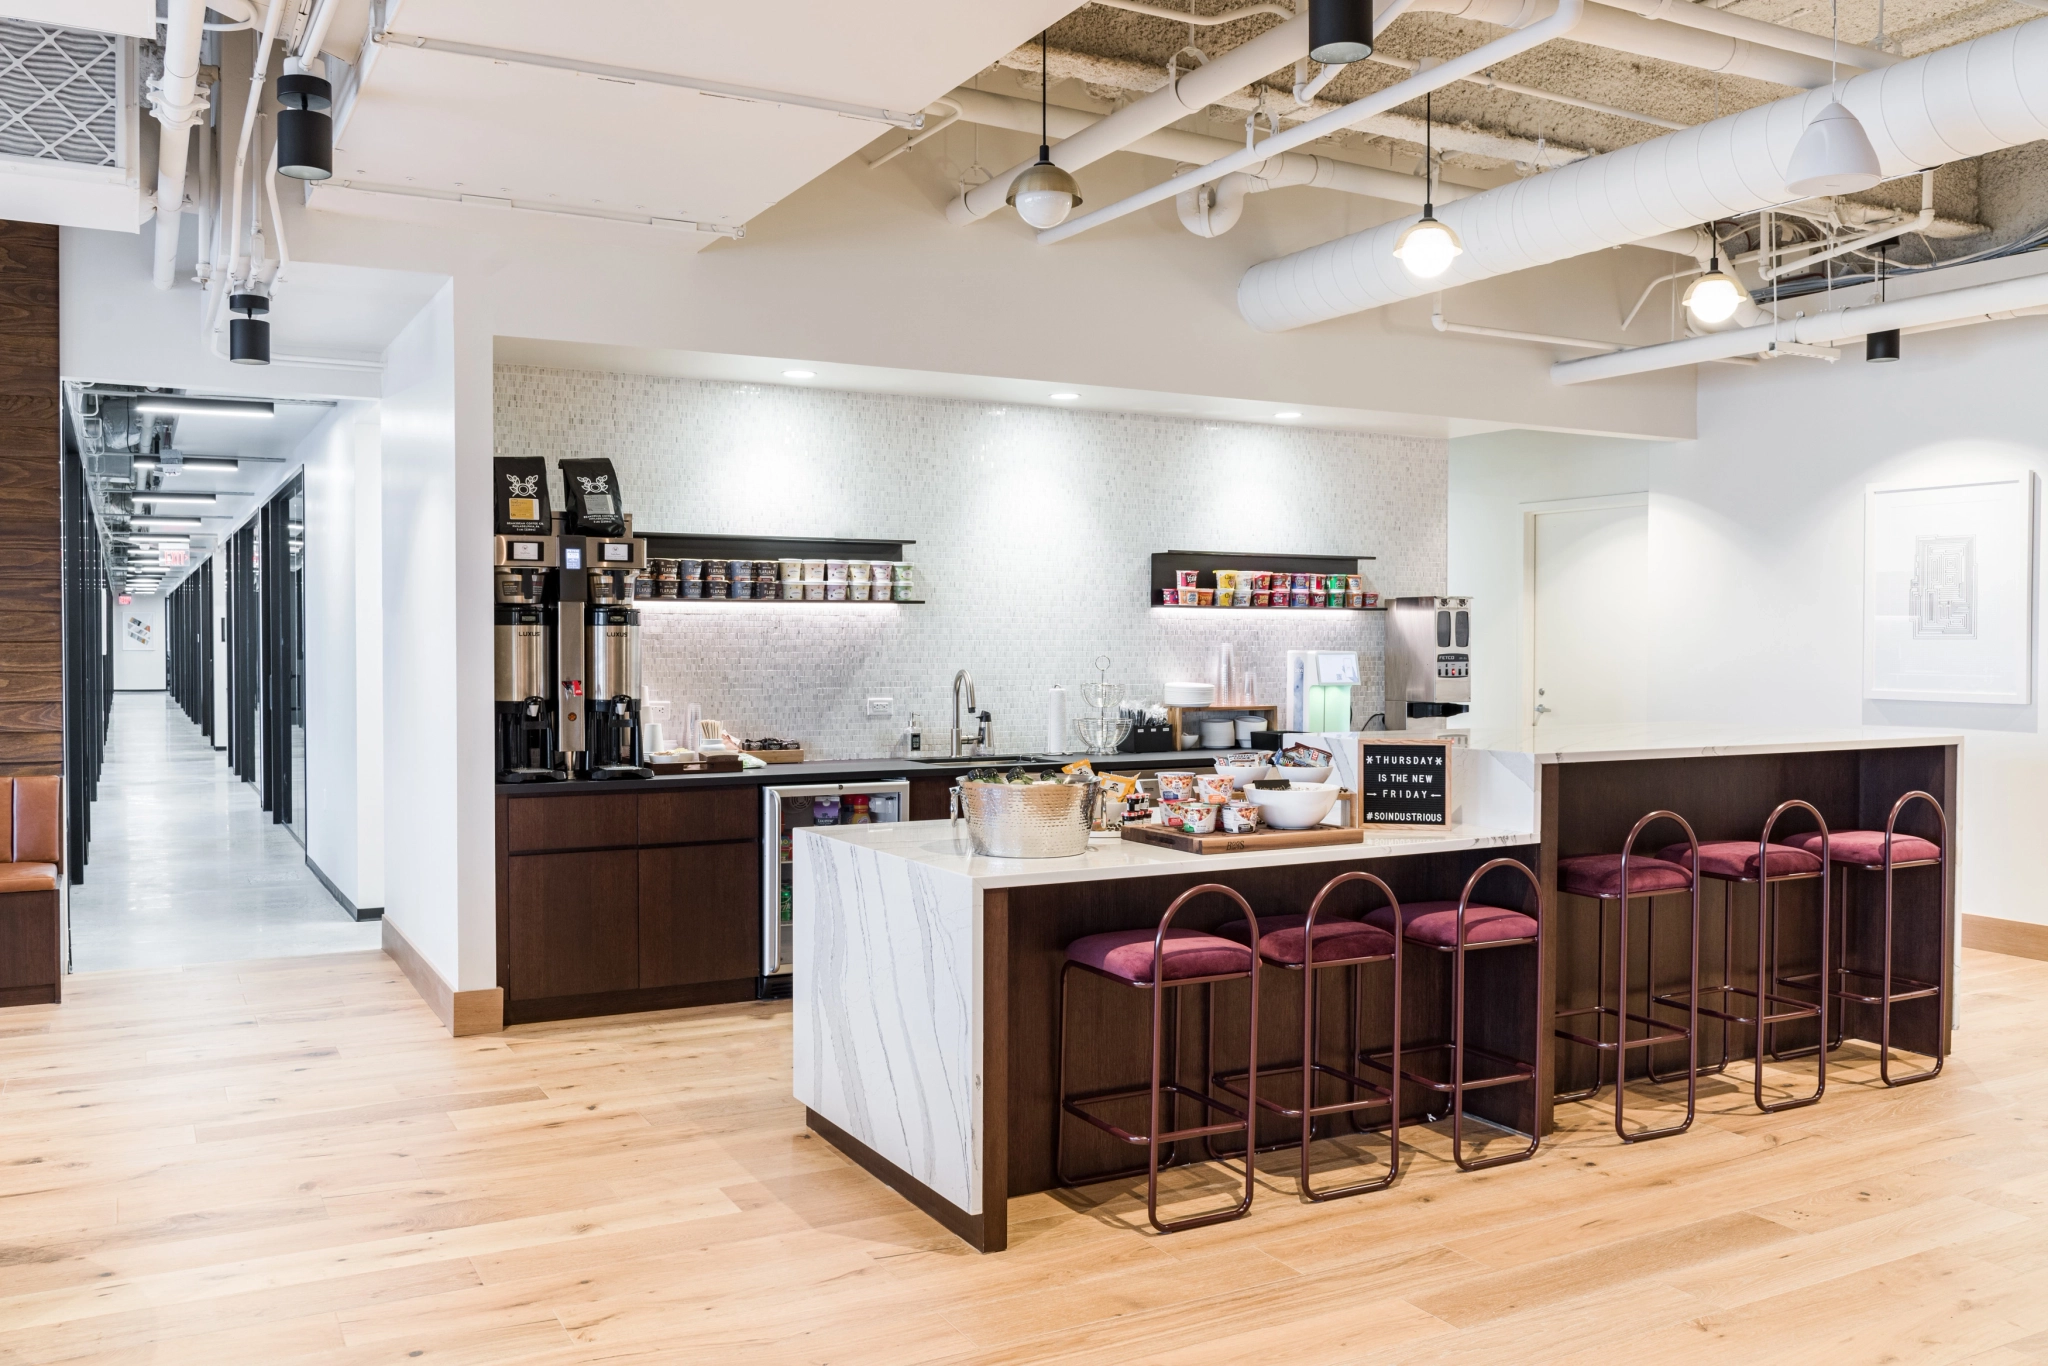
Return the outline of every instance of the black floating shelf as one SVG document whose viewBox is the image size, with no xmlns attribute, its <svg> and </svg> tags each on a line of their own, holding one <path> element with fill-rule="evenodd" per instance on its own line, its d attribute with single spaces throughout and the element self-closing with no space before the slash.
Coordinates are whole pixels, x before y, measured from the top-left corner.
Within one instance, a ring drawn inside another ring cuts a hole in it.
<svg viewBox="0 0 2048 1366">
<path fill-rule="evenodd" d="M 1158 594 L 1155 590 L 1153 607 L 1160 610 L 1216 613 L 1220 611 L 1256 612 L 1266 614 L 1281 612 L 1324 613 L 1335 612 L 1384 612 L 1388 609 L 1383 606 L 1375 606 L 1355 608 L 1345 607 L 1340 608 L 1322 607 L 1295 608 L 1291 606 L 1281 608 L 1269 607 L 1232 607 L 1228 608 L 1189 606 L 1178 604 L 1166 604 L 1156 601 Z"/>
<path fill-rule="evenodd" d="M 645 538 L 651 558 L 742 559 L 858 559 L 904 561 L 904 547 L 917 544 L 911 540 L 810 538 L 672 533 L 649 531 L 635 533 Z"/>
<path fill-rule="evenodd" d="M 663 605 L 704 605 L 726 607 L 799 607 L 860 608 L 888 605 L 923 605 L 926 600 L 869 599 L 865 600 L 813 601 L 807 599 L 761 598 L 654 598 L 635 598 L 634 606 Z"/>
<path fill-rule="evenodd" d="M 1359 562 L 1375 560 L 1375 556 L 1314 555 L 1172 550 L 1152 553 L 1150 603 L 1163 607 L 1162 590 L 1177 587 L 1177 571 L 1198 570 L 1197 586 L 1214 589 L 1216 568 L 1261 570 L 1277 572 L 1321 574 L 1357 574 Z M 1385 608 L 1270 608 L 1262 609 L 1251 608 L 1227 610 L 1375 611 Z M 1189 607 L 1190 611 L 1214 611 L 1226 609 Z"/>
</svg>

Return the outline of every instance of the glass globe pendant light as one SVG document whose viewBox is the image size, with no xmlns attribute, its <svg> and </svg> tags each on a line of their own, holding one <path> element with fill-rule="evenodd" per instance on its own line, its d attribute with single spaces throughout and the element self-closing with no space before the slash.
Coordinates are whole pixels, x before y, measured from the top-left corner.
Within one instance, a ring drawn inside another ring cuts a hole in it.
<svg viewBox="0 0 2048 1366">
<path fill-rule="evenodd" d="M 1731 318 L 1748 294 L 1735 277 L 1721 270 L 1717 253 L 1711 257 L 1708 272 L 1695 279 L 1682 297 L 1682 304 L 1697 321 L 1708 324 L 1718 324 Z"/>
<path fill-rule="evenodd" d="M 1082 200 L 1076 181 L 1067 171 L 1051 162 L 1047 129 L 1047 93 L 1050 72 L 1046 61 L 1047 35 L 1041 32 L 1041 143 L 1037 162 L 1012 180 L 1006 200 L 1027 224 L 1038 229 L 1048 229 L 1059 225 Z"/>
<path fill-rule="evenodd" d="M 1398 239 L 1393 254 L 1410 274 L 1418 278 L 1429 279 L 1441 276 L 1464 249 L 1455 231 L 1435 218 L 1433 212 L 1433 91 L 1425 95 L 1425 202 L 1421 218 L 1405 230 Z"/>
</svg>

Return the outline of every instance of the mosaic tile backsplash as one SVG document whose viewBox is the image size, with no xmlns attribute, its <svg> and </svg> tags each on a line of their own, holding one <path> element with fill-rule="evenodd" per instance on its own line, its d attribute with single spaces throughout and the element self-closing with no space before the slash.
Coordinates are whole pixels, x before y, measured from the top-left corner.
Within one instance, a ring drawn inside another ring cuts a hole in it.
<svg viewBox="0 0 2048 1366">
<path fill-rule="evenodd" d="M 1324 611 L 1214 612 L 1149 607 L 1152 552 L 1217 548 L 1256 568 L 1257 552 L 1376 556 L 1361 566 L 1368 587 L 1388 596 L 1446 591 L 1448 446 L 1445 440 L 502 365 L 495 374 L 496 450 L 501 456 L 610 457 L 637 530 L 686 533 L 906 539 L 923 605 L 649 605 L 643 613 L 643 671 L 649 697 L 699 705 L 738 735 L 801 739 L 814 759 L 888 756 L 915 713 L 932 748 L 945 742 L 955 670 L 970 670 L 1000 753 L 1043 749 L 1049 687 L 1065 685 L 1072 715 L 1101 655 L 1129 695 L 1158 700 L 1163 681 L 1208 678 L 1211 645 L 1228 640 L 1273 701 L 1288 648 L 1357 649 L 1363 677 L 1354 723 L 1380 709 L 1384 614 Z M 865 700 L 892 698 L 892 716 L 868 718 Z"/>
</svg>

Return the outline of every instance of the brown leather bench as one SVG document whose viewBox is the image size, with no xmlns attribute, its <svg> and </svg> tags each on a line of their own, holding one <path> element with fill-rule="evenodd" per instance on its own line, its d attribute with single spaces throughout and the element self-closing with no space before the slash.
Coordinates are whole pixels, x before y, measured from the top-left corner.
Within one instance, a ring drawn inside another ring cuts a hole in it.
<svg viewBox="0 0 2048 1366">
<path fill-rule="evenodd" d="M 61 998 L 61 945 L 58 879 L 61 869 L 61 783 L 58 777 L 0 777 L 0 1007 L 58 1002 Z"/>
</svg>

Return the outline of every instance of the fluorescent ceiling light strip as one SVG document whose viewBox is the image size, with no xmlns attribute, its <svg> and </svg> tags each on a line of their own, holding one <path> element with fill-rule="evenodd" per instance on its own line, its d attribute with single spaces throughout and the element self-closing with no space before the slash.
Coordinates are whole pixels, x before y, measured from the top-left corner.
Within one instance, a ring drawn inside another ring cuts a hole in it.
<svg viewBox="0 0 2048 1366">
<path fill-rule="evenodd" d="M 177 395 L 148 395 L 135 398 L 135 411 L 143 413 L 195 416 L 275 417 L 275 405 L 268 400 L 216 399 Z"/>
</svg>

